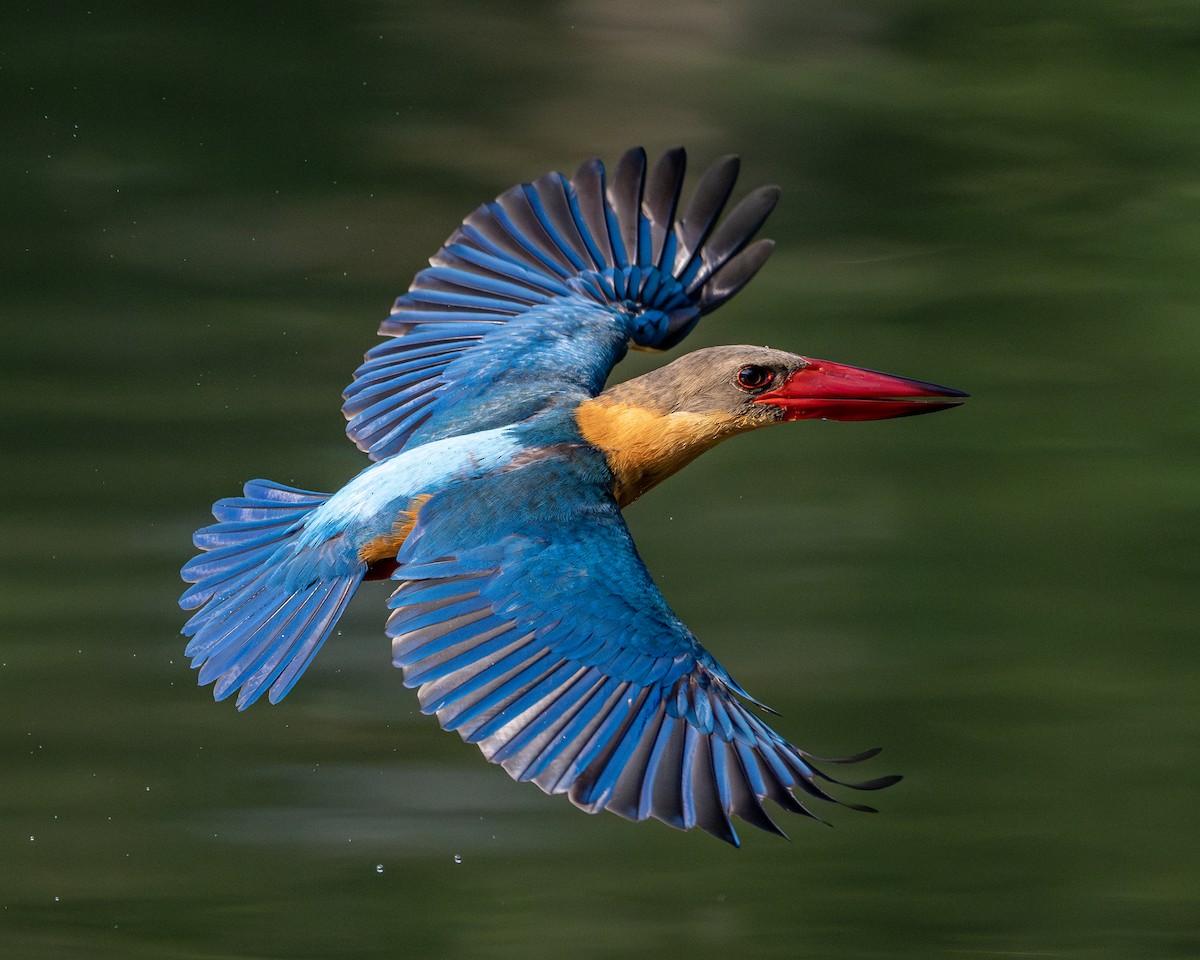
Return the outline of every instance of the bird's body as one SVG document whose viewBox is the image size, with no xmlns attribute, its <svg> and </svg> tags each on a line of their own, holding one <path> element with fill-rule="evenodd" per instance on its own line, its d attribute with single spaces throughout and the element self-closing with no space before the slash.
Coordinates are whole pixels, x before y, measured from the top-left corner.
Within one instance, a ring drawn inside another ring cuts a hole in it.
<svg viewBox="0 0 1200 960">
<path fill-rule="evenodd" d="M 753 346 L 700 350 L 640 378 L 602 389 L 629 344 L 658 349 L 677 343 L 704 313 L 738 291 L 765 259 L 770 244 L 748 242 L 774 203 L 773 188 L 755 192 L 714 229 L 737 167 L 724 160 L 703 177 L 686 215 L 674 216 L 683 170 L 681 151 L 669 153 L 647 178 L 644 153 L 630 151 L 608 189 L 598 162 L 586 163 L 572 182 L 554 174 L 513 190 L 471 215 L 400 301 L 381 331 L 392 338 L 370 351 L 345 395 L 349 434 L 376 461 L 331 496 L 258 480 L 213 508 L 218 523 L 196 533 L 202 553 L 185 567 L 188 655 L 219 699 L 237 692 L 239 709 L 266 693 L 274 703 L 292 689 L 364 578 L 397 580 L 387 630 L 407 685 L 419 687 L 421 705 L 516 777 L 568 795 L 579 807 L 705 829 L 736 844 L 732 815 L 778 832 L 761 804 L 768 797 L 793 812 L 808 813 L 794 793 L 830 800 L 815 780 L 830 780 L 745 706 L 751 699 L 671 611 L 638 556 L 619 509 L 732 434 L 795 418 L 876 419 L 939 409 L 959 403 L 957 391 Z"/>
</svg>

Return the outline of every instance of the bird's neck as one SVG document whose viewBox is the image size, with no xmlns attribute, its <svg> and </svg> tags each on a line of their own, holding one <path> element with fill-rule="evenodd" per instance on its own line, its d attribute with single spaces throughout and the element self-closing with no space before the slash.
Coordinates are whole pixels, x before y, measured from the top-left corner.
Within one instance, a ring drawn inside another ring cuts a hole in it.
<svg viewBox="0 0 1200 960">
<path fill-rule="evenodd" d="M 663 412 L 624 396 L 618 386 L 584 402 L 577 408 L 575 418 L 582 438 L 602 452 L 615 479 L 614 494 L 620 506 L 624 507 L 728 436 L 752 427 L 726 415 L 714 413 Z"/>
</svg>

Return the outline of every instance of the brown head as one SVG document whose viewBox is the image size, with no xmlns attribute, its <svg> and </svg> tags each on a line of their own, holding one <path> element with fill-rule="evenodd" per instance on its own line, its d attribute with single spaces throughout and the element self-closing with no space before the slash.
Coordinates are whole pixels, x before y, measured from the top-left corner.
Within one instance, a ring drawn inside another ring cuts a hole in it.
<svg viewBox="0 0 1200 960">
<path fill-rule="evenodd" d="M 579 407 L 576 416 L 583 438 L 603 452 L 617 480 L 616 497 L 624 506 L 717 443 L 737 433 L 787 421 L 804 419 L 869 420 L 918 415 L 959 405 L 968 394 L 950 388 L 761 347 L 739 345 L 700 349 L 648 374 L 614 386 Z"/>
</svg>

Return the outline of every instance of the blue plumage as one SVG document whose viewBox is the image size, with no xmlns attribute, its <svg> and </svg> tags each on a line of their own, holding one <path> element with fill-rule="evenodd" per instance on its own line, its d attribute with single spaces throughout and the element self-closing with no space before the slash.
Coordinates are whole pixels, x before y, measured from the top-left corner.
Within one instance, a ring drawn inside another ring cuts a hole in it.
<svg viewBox="0 0 1200 960">
<path fill-rule="evenodd" d="M 383 459 L 414 443 L 448 436 L 485 426 L 500 426 L 523 419 L 546 397 L 583 388 L 594 396 L 630 344 L 664 350 L 680 342 L 700 318 L 740 290 L 771 254 L 771 240 L 750 241 L 777 202 L 778 190 L 768 186 L 753 192 L 716 227 L 737 177 L 738 159 L 725 157 L 703 176 L 683 217 L 675 219 L 686 159 L 682 150 L 669 151 L 647 176 L 645 152 L 638 148 L 624 154 L 610 185 L 599 160 L 586 161 L 572 179 L 554 173 L 514 188 L 470 214 L 398 300 L 379 331 L 392 339 L 371 350 L 344 394 L 349 437 L 374 459 Z M 429 362 L 411 366 L 414 351 Z M 538 394 L 529 399 L 530 380 Z"/>
<path fill-rule="evenodd" d="M 423 508 L 419 524 L 400 552 L 388 632 L 393 638 L 394 663 L 405 670 L 406 685 L 419 687 L 422 707 L 520 780 L 531 779 L 551 793 L 565 793 L 587 811 L 609 809 L 635 820 L 654 817 L 680 827 L 698 826 L 735 843 L 732 814 L 760 825 L 772 824 L 760 801 L 769 796 L 795 812 L 809 813 L 791 794 L 830 799 L 814 782 L 819 775 L 805 757 L 737 702 L 743 691 L 668 608 L 641 561 L 610 493 L 592 480 L 594 451 L 571 447 L 522 467 L 446 491 Z M 464 518 L 472 531 L 472 546 L 456 546 Z M 558 494 L 568 490 L 572 511 L 564 512 Z"/>
<path fill-rule="evenodd" d="M 777 199 L 774 187 L 753 192 L 718 225 L 738 171 L 735 157 L 719 161 L 701 179 L 682 217 L 678 213 L 684 167 L 683 150 L 671 151 L 649 172 L 641 149 L 626 153 L 609 182 L 600 161 L 587 161 L 571 179 L 553 173 L 511 190 L 471 214 L 399 299 L 344 395 L 349 436 L 376 461 L 332 496 L 259 480 L 212 508 L 217 522 L 194 535 L 201 554 L 184 566 L 187 654 L 218 700 L 236 693 L 240 709 L 264 695 L 276 703 L 296 684 L 363 579 L 389 576 L 398 583 L 389 601 L 393 660 L 425 710 L 509 772 L 588 809 L 700 828 L 736 845 L 733 817 L 779 833 L 763 802 L 812 816 L 798 798 L 828 800 L 811 757 L 779 737 L 745 705 L 757 705 L 672 612 L 638 556 L 619 506 L 724 436 L 781 419 L 736 386 L 751 360 L 799 370 L 805 359 L 751 347 L 710 351 L 701 359 L 715 370 L 711 388 L 690 384 L 672 397 L 670 376 L 600 394 L 630 344 L 665 350 L 746 283 L 770 253 L 770 241 L 750 242 Z M 895 780 L 884 778 L 857 786 L 872 790 Z"/>
<path fill-rule="evenodd" d="M 401 513 L 422 493 L 489 473 L 524 449 L 522 442 L 502 430 L 454 438 L 370 466 L 334 495 L 297 490 L 261 479 L 247 483 L 243 497 L 220 500 L 212 508 L 218 523 L 198 531 L 193 540 L 204 552 L 183 567 L 182 578 L 195 584 L 179 601 L 186 610 L 201 608 L 184 626 L 183 634 L 192 638 L 186 649 L 203 684 L 215 681 L 214 694 L 220 700 L 239 690 L 237 705 L 242 710 L 268 690 L 271 703 L 286 695 L 321 646 L 371 565 L 364 553 L 377 538 L 388 536 Z"/>
<path fill-rule="evenodd" d="M 329 496 L 260 480 L 247 483 L 243 497 L 217 501 L 213 512 L 219 523 L 196 532 L 195 545 L 206 551 L 183 567 L 182 578 L 197 584 L 180 598 L 183 609 L 200 609 L 181 631 L 191 639 L 185 651 L 199 670 L 201 684 L 216 681 L 214 696 L 220 700 L 239 690 L 238 709 L 245 708 L 268 690 L 271 703 L 283 698 L 319 649 L 363 577 L 365 570 L 326 559 L 338 546 L 336 539 L 296 561 L 292 547 L 312 512 L 326 503 Z M 304 566 L 312 567 L 306 576 L 301 573 Z"/>
</svg>

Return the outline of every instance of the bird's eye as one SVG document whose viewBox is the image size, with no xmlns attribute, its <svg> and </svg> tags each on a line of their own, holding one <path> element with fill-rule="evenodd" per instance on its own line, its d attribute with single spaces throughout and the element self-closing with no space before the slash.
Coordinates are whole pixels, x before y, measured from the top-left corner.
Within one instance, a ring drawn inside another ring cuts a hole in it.
<svg viewBox="0 0 1200 960">
<path fill-rule="evenodd" d="M 755 365 L 749 365 L 744 367 L 738 372 L 736 380 L 739 387 L 752 391 L 761 390 L 771 385 L 775 378 L 775 372 L 766 367 Z"/>
</svg>

